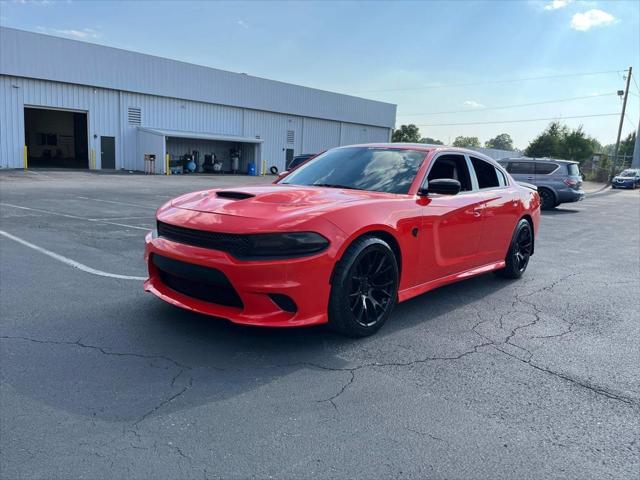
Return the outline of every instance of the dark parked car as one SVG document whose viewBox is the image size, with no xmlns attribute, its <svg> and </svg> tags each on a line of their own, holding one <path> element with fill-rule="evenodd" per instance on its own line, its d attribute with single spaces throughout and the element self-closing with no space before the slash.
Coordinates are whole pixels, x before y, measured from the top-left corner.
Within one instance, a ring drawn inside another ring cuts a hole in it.
<svg viewBox="0 0 640 480">
<path fill-rule="evenodd" d="M 288 171 L 293 169 L 305 162 L 316 155 L 317 154 L 302 154 L 297 156 L 296 156 L 290 161 L 288 165 L 286 165 L 286 170 Z"/>
<path fill-rule="evenodd" d="M 499 160 L 500 164 L 505 167 L 515 180 L 532 184 L 536 186 L 542 202 L 541 209 L 552 209 L 562 203 L 576 202 L 584 199 L 585 194 L 581 189 L 582 179 L 577 162 L 565 160 L 524 158 L 508 158 Z"/>
<path fill-rule="evenodd" d="M 625 188 L 634 189 L 640 186 L 640 169 L 626 169 L 612 179 L 611 187 L 615 189 L 616 188 Z"/>
</svg>

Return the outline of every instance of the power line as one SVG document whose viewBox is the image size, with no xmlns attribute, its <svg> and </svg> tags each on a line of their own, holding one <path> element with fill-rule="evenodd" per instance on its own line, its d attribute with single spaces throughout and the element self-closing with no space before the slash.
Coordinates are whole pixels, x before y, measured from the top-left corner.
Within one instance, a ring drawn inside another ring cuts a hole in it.
<svg viewBox="0 0 640 480">
<path fill-rule="evenodd" d="M 512 79 L 492 80 L 480 82 L 460 83 L 437 85 L 429 85 L 420 87 L 400 88 L 383 89 L 373 90 L 364 90 L 354 93 L 371 93 L 397 91 L 410 91 L 445 88 L 463 86 L 470 86 L 507 83 L 535 80 L 581 76 L 597 75 L 601 74 L 618 73 L 623 70 L 610 70 L 608 71 L 585 72 L 577 73 L 540 76 L 518 78 Z"/>
<path fill-rule="evenodd" d="M 495 110 L 513 108 L 549 104 L 558 103 L 576 100 L 603 97 L 617 95 L 614 93 L 605 93 L 601 94 L 574 97 L 562 99 L 543 101 L 520 104 L 516 104 L 491 107 L 484 107 L 473 109 L 454 110 L 450 111 L 431 112 L 417 113 L 403 114 L 397 115 L 400 117 L 430 115 L 452 114 L 457 113 L 470 113 L 489 110 Z"/>
<path fill-rule="evenodd" d="M 635 86 L 638 91 L 639 94 L 640 92 L 640 87 L 637 82 L 635 78 L 636 77 L 632 77 L 633 83 L 634 81 Z"/>
<path fill-rule="evenodd" d="M 552 117 L 528 119 L 510 120 L 499 121 L 477 122 L 450 123 L 434 124 L 419 124 L 415 126 L 422 127 L 452 126 L 479 125 L 498 124 L 530 122 L 550 120 L 558 120 L 558 121 L 570 119 L 598 117 L 613 116 L 618 116 L 620 113 L 608 113 L 604 114 L 581 115 L 560 117 Z"/>
</svg>

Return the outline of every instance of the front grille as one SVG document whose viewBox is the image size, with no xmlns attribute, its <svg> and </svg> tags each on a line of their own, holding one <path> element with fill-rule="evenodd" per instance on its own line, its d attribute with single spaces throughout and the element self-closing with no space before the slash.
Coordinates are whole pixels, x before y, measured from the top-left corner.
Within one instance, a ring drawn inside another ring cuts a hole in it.
<svg viewBox="0 0 640 480">
<path fill-rule="evenodd" d="M 207 302 L 235 308 L 243 308 L 243 304 L 238 294 L 224 273 L 216 269 L 183 262 L 159 255 L 153 253 L 151 261 L 158 271 L 161 281 L 169 288 L 184 295 Z"/>
<path fill-rule="evenodd" d="M 246 235 L 204 231 L 177 226 L 158 221 L 157 226 L 158 236 L 180 243 L 184 244 L 226 252 L 236 257 L 246 257 L 250 249 L 249 240 Z"/>
</svg>

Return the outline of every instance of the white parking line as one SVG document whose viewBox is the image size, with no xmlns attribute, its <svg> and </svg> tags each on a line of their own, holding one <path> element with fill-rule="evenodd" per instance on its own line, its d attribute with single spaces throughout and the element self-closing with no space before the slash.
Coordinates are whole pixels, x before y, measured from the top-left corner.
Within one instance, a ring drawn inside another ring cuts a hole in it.
<svg viewBox="0 0 640 480">
<path fill-rule="evenodd" d="M 108 200 L 98 199 L 87 197 L 81 196 L 77 196 L 77 198 L 85 200 L 88 200 L 98 202 L 114 204 L 123 205 L 156 210 L 157 208 L 158 207 L 152 206 L 144 205 L 125 202 Z"/>
<path fill-rule="evenodd" d="M 28 207 L 21 206 L 3 202 L 0 205 L 24 210 L 37 212 L 51 215 L 55 215 L 74 219 L 107 224 L 119 226 L 129 228 L 142 230 L 148 231 L 151 229 L 148 227 L 142 227 L 124 224 L 103 220 L 87 218 L 74 215 L 56 212 L 40 209 Z"/>
<path fill-rule="evenodd" d="M 148 215 L 144 216 L 139 216 L 117 217 L 113 217 L 95 218 L 91 218 L 87 220 L 102 222 L 102 221 L 123 220 L 135 220 L 146 219 L 152 221 L 153 221 L 153 218 Z"/>
<path fill-rule="evenodd" d="M 76 261 L 40 247 L 20 238 L 10 234 L 0 229 L 0 235 L 12 240 L 25 246 L 35 250 L 63 263 L 88 273 L 100 276 L 119 279 L 128 280 L 144 281 L 146 277 L 123 275 L 110 273 L 95 269 Z"/>
</svg>

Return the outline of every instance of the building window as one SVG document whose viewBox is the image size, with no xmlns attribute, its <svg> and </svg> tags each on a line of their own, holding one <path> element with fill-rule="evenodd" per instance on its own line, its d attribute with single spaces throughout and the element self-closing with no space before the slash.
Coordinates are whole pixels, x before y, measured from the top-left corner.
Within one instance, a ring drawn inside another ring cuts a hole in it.
<svg viewBox="0 0 640 480">
<path fill-rule="evenodd" d="M 139 126 L 141 125 L 141 108 L 137 107 L 129 107 L 128 110 L 128 122 L 130 125 Z"/>
<path fill-rule="evenodd" d="M 287 144 L 293 144 L 295 140 L 295 134 L 293 130 L 288 130 L 287 133 Z"/>
</svg>

